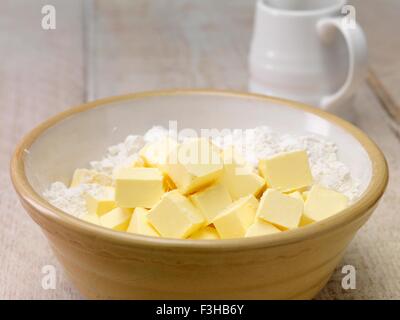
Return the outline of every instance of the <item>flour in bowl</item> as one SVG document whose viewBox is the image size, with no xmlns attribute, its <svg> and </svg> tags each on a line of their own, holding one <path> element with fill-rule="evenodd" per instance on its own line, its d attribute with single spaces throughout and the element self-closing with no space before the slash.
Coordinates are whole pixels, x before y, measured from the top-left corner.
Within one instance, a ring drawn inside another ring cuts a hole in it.
<svg viewBox="0 0 400 320">
<path fill-rule="evenodd" d="M 222 134 L 211 137 L 214 144 L 221 148 L 232 146 L 244 155 L 246 161 L 256 169 L 259 159 L 267 158 L 285 152 L 300 150 L 306 150 L 308 155 L 314 182 L 320 185 L 342 193 L 353 202 L 360 194 L 359 183 L 352 177 L 348 167 L 338 159 L 338 149 L 336 144 L 316 135 L 307 134 L 303 135 L 283 134 L 276 132 L 265 126 L 261 126 L 252 129 L 242 130 L 234 130 L 227 134 Z M 89 167 L 93 170 L 111 177 L 117 169 L 129 165 L 134 161 L 140 161 L 139 151 L 148 143 L 159 141 L 169 135 L 168 130 L 162 127 L 156 126 L 147 131 L 144 135 L 129 135 L 123 142 L 109 147 L 103 159 L 90 162 Z M 80 217 L 87 213 L 85 202 L 85 195 L 100 192 L 101 186 L 94 183 L 82 184 L 76 187 L 69 188 L 61 182 L 53 182 L 44 193 L 44 197 L 52 204 L 62 210 L 75 216 Z M 185 140 L 185 136 L 177 137 L 179 141 Z"/>
<path fill-rule="evenodd" d="M 86 204 L 84 196 L 86 194 L 95 194 L 101 192 L 101 186 L 97 184 L 82 184 L 76 187 L 68 188 L 64 183 L 60 182 L 55 182 L 51 184 L 50 188 L 45 191 L 43 195 L 51 204 L 60 209 L 72 215 L 80 217 L 87 213 Z"/>
</svg>

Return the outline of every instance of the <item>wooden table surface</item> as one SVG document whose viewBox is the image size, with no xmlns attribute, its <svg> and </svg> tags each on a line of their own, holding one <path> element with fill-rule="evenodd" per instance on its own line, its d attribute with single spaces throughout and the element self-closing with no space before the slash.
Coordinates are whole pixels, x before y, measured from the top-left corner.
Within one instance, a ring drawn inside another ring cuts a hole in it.
<svg viewBox="0 0 400 320">
<path fill-rule="evenodd" d="M 207 87 L 246 90 L 247 76 L 247 56 L 252 27 L 254 2 L 246 0 L 137 0 L 133 1 L 79 0 L 1 0 L 0 5 L 0 249 L 0 299 L 78 299 L 82 298 L 64 275 L 39 229 L 22 209 L 11 185 L 8 170 L 10 157 L 17 141 L 28 131 L 46 118 L 74 105 L 101 97 L 137 91 L 177 87 Z M 352 242 L 343 260 L 326 287 L 319 294 L 318 299 L 400 299 L 400 92 L 399 88 L 400 80 L 400 0 L 359 0 L 352 2 L 357 8 L 357 19 L 365 29 L 369 42 L 371 71 L 368 79 L 358 91 L 355 104 L 356 124 L 370 135 L 384 151 L 390 167 L 390 182 L 386 193 L 378 209 Z M 54 4 L 57 14 L 57 30 L 45 31 L 41 29 L 41 7 L 46 4 Z M 341 267 L 346 264 L 354 265 L 357 271 L 357 289 L 345 291 L 341 287 Z M 44 290 L 41 285 L 44 265 L 54 265 L 58 273 L 56 290 Z"/>
</svg>

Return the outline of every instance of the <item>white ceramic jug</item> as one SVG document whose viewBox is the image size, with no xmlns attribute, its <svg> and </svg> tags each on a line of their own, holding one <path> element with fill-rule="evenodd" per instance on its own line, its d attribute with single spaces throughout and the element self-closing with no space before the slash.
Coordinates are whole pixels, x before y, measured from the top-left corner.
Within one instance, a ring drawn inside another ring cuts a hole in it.
<svg viewBox="0 0 400 320">
<path fill-rule="evenodd" d="M 355 90 L 365 76 L 367 68 L 367 48 L 364 33 L 355 20 L 354 12 L 349 16 L 344 16 L 341 11 L 352 10 L 352 6 L 346 6 L 346 0 L 257 0 L 254 29 L 249 58 L 249 91 L 301 101 L 342 115 L 346 114 L 346 109 Z"/>
</svg>

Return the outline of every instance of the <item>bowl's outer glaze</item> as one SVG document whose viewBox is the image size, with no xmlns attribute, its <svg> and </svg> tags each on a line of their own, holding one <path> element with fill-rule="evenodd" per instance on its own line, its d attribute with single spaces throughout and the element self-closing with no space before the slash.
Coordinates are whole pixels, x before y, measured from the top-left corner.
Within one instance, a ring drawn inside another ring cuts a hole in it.
<svg viewBox="0 0 400 320">
<path fill-rule="evenodd" d="M 237 240 L 227 241 L 200 241 L 202 244 L 184 243 L 174 240 L 169 243 L 163 240 L 119 233 L 97 227 L 68 216 L 42 201 L 31 188 L 25 175 L 23 163 L 24 155 L 23 148 L 32 143 L 33 138 L 28 136 L 19 146 L 12 161 L 11 172 L 13 182 L 24 207 L 36 223 L 40 225 L 54 252 L 71 280 L 84 296 L 91 298 L 114 299 L 309 299 L 316 295 L 326 283 L 343 255 L 345 249 L 357 231 L 367 220 L 375 208 L 386 186 L 388 177 L 386 163 L 380 151 L 364 135 L 356 138 L 368 140 L 362 141 L 371 159 L 373 170 L 372 181 L 365 194 L 357 203 L 341 214 L 321 223 L 290 232 L 282 237 L 276 236 L 252 238 L 242 242 Z M 351 134 L 362 135 L 359 131 L 346 123 L 347 130 L 355 130 Z M 335 117 L 327 115 L 320 111 L 315 111 L 319 115 L 334 121 Z M 314 112 L 311 108 L 298 104 L 298 108 L 303 108 L 310 112 Z M 263 96 L 257 96 L 258 99 L 271 99 Z M 219 94 L 210 90 L 208 94 Z M 40 135 L 34 131 L 33 135 Z"/>
<path fill-rule="evenodd" d="M 277 246 L 242 250 L 197 251 L 190 248 L 170 249 L 161 248 L 152 250 L 140 246 L 101 241 L 95 237 L 82 234 L 79 230 L 66 228 L 53 219 L 47 219 L 39 212 L 24 202 L 24 206 L 32 217 L 42 228 L 56 256 L 63 266 L 67 275 L 83 295 L 89 298 L 104 299 L 309 299 L 315 296 L 326 283 L 342 257 L 345 249 L 357 231 L 366 221 L 374 209 L 372 208 L 357 220 L 337 230 L 306 240 Z"/>
</svg>

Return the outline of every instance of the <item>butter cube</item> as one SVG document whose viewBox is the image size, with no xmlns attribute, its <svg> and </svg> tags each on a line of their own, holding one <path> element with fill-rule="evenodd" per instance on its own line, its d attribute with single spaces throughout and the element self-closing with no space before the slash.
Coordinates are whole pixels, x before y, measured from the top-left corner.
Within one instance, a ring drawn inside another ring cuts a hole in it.
<svg viewBox="0 0 400 320">
<path fill-rule="evenodd" d="M 156 168 L 122 168 L 117 172 L 115 183 L 116 188 L 115 191 L 115 200 L 118 207 L 127 208 L 133 208 L 138 207 L 151 208 L 158 202 L 165 191 L 163 172 Z"/>
<path fill-rule="evenodd" d="M 152 167 L 156 167 L 163 171 L 170 153 L 177 148 L 178 144 L 176 141 L 168 137 L 166 137 L 158 141 L 150 143 L 144 146 L 139 152 L 140 156 L 144 159 L 146 166 Z"/>
<path fill-rule="evenodd" d="M 248 228 L 254 223 L 258 201 L 253 195 L 251 195 L 238 199 L 225 209 L 214 219 L 213 223 L 221 239 L 237 238 L 244 237 Z"/>
<path fill-rule="evenodd" d="M 300 221 L 299 226 L 302 227 L 310 224 L 314 222 L 314 221 L 310 219 L 305 215 L 303 214 Z"/>
<path fill-rule="evenodd" d="M 114 188 L 110 187 L 104 187 L 94 193 L 89 193 L 85 195 L 86 204 L 87 210 L 89 214 L 96 215 L 100 216 L 108 212 L 116 207 L 115 198 L 115 192 Z"/>
<path fill-rule="evenodd" d="M 257 218 L 256 220 L 247 230 L 245 237 L 252 237 L 278 233 L 282 231 L 273 225 L 261 219 Z"/>
<path fill-rule="evenodd" d="M 232 203 L 232 200 L 230 194 L 224 186 L 220 184 L 215 184 L 205 189 L 190 196 L 190 199 L 194 204 L 202 213 L 206 220 L 206 224 L 210 224 L 217 215 L 225 208 Z"/>
<path fill-rule="evenodd" d="M 150 236 L 159 237 L 159 235 L 157 231 L 151 226 L 148 220 L 148 210 L 144 208 L 136 207 L 138 208 L 135 208 L 128 227 L 127 232 L 145 235 Z"/>
<path fill-rule="evenodd" d="M 105 186 L 111 186 L 112 184 L 112 178 L 104 174 L 98 172 L 94 170 L 90 170 L 86 169 L 82 168 L 84 169 L 76 169 L 74 172 L 70 185 L 71 188 L 79 186 L 81 184 L 90 184 L 94 183 L 99 184 Z"/>
<path fill-rule="evenodd" d="M 79 186 L 80 184 L 87 183 L 91 180 L 94 174 L 92 170 L 84 169 L 76 169 L 73 174 L 73 176 L 70 185 L 71 188 Z"/>
<path fill-rule="evenodd" d="M 97 225 L 101 225 L 99 216 L 95 214 L 92 214 L 88 213 L 84 215 L 80 218 L 83 220 L 87 222 L 89 222 Z"/>
<path fill-rule="evenodd" d="M 130 167 L 143 167 L 145 166 L 145 162 L 143 158 L 139 157 L 138 157 L 132 161 L 130 165 Z"/>
<path fill-rule="evenodd" d="M 119 171 L 124 168 L 141 168 L 145 166 L 145 164 L 144 160 L 140 157 L 139 156 L 134 159 L 130 161 L 132 162 L 127 163 L 114 167 L 112 174 L 112 178 L 115 180 L 117 176 Z"/>
<path fill-rule="evenodd" d="M 319 221 L 329 217 L 335 214 L 344 209 L 348 206 L 348 198 L 344 195 L 338 192 L 316 185 L 314 185 L 309 192 L 307 199 L 305 202 L 304 213 L 305 217 L 312 221 Z"/>
<path fill-rule="evenodd" d="M 175 184 L 172 180 L 168 175 L 164 175 L 164 180 L 165 184 L 164 182 L 165 191 L 171 191 L 176 189 L 177 188 Z"/>
<path fill-rule="evenodd" d="M 100 217 L 100 222 L 102 226 L 115 230 L 121 231 L 125 231 L 128 227 L 131 217 L 133 210 L 134 209 L 120 208 L 116 208 L 101 216 Z"/>
<path fill-rule="evenodd" d="M 182 194 L 191 194 L 212 183 L 219 178 L 222 172 L 222 161 L 219 150 L 207 139 L 202 138 L 200 139 L 190 139 L 184 142 L 176 148 L 169 154 L 167 162 L 164 168 L 165 172 L 172 180 Z"/>
<path fill-rule="evenodd" d="M 302 195 L 299 191 L 294 191 L 296 192 L 289 193 L 288 195 L 294 198 L 302 201 L 303 203 L 304 201 L 304 199 Z"/>
<path fill-rule="evenodd" d="M 268 189 L 261 198 L 259 206 L 257 212 L 257 217 L 285 229 L 293 229 L 298 227 L 302 215 L 303 209 L 303 201 L 294 198 L 290 196 L 273 189 Z"/>
<path fill-rule="evenodd" d="M 158 232 L 162 237 L 177 238 L 186 238 L 199 229 L 204 225 L 205 220 L 200 211 L 192 204 L 190 200 L 181 194 L 176 189 L 163 195 L 161 199 L 150 211 L 148 217 L 150 223 Z"/>
<path fill-rule="evenodd" d="M 297 191 L 287 194 L 292 197 L 302 201 L 304 205 L 305 200 L 305 196 L 304 196 L 306 192 L 301 193 L 298 191 Z M 304 210 L 303 209 L 303 213 L 300 220 L 299 226 L 304 226 L 312 223 L 313 221 L 305 216 L 304 214 Z"/>
<path fill-rule="evenodd" d="M 284 153 L 268 159 L 259 160 L 259 172 L 264 177 L 268 187 L 276 189 L 282 192 L 288 192 L 296 190 L 300 190 L 311 185 L 313 180 L 306 151 L 296 151 L 294 152 Z"/>
<path fill-rule="evenodd" d="M 255 173 L 252 167 L 251 167 L 245 163 L 243 158 L 230 147 L 225 149 L 223 154 L 224 160 L 224 166 L 222 175 L 219 181 L 226 187 L 234 200 L 236 200 L 240 198 L 251 194 L 257 197 L 265 187 L 265 183 L 264 179 Z"/>
<path fill-rule="evenodd" d="M 194 233 L 189 237 L 189 239 L 196 240 L 215 240 L 220 239 L 218 234 L 215 228 L 210 226 L 205 226 L 207 227 L 202 228 Z"/>
</svg>

